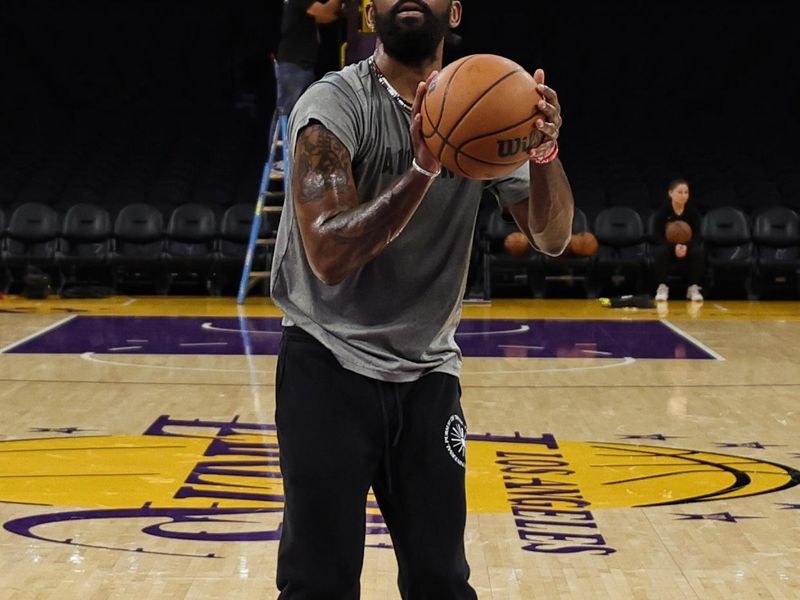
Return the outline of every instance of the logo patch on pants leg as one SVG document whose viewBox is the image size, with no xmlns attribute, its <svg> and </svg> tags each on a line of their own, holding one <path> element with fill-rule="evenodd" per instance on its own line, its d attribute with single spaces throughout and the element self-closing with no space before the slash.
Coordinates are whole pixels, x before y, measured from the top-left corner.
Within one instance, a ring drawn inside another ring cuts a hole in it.
<svg viewBox="0 0 800 600">
<path fill-rule="evenodd" d="M 455 462 L 465 468 L 467 436 L 467 428 L 462 418 L 458 415 L 453 414 L 448 420 L 444 430 L 444 441 L 448 452 Z"/>
</svg>

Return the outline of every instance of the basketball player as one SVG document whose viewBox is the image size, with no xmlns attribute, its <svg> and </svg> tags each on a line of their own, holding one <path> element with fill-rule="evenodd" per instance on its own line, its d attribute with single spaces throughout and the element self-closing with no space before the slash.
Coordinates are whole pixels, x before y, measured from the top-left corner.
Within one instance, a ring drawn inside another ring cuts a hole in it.
<svg viewBox="0 0 800 600">
<path fill-rule="evenodd" d="M 656 302 L 665 302 L 669 299 L 668 274 L 671 267 L 680 266 L 688 269 L 689 284 L 686 293 L 687 299 L 693 302 L 703 302 L 703 297 L 700 291 L 702 285 L 705 266 L 705 253 L 700 241 L 701 223 L 701 215 L 694 207 L 688 204 L 690 195 L 689 183 L 684 179 L 674 179 L 668 186 L 668 201 L 658 209 L 654 215 L 652 234 L 654 239 L 653 254 L 653 269 L 658 286 L 655 297 Z M 692 240 L 687 244 L 670 244 L 665 237 L 666 223 L 681 220 L 688 223 L 692 230 Z"/>
<path fill-rule="evenodd" d="M 461 22 L 462 6 L 456 0 L 374 0 L 367 8 L 367 17 L 380 39 L 374 56 L 316 81 L 297 103 L 290 122 L 291 184 L 280 225 L 272 267 L 271 296 L 284 313 L 284 329 L 276 376 L 276 416 L 286 498 L 276 577 L 281 599 L 355 600 L 359 598 L 368 490 L 372 488 L 391 537 L 399 568 L 398 586 L 403 599 L 474 600 L 464 548 L 466 426 L 460 403 L 461 352 L 455 340 L 477 210 L 485 184 L 508 209 L 534 248 L 553 256 L 562 252 L 570 237 L 574 199 L 556 152 L 561 116 L 556 92 L 544 85 L 544 72 L 535 72 L 545 117 L 536 124 L 541 137 L 530 151 L 530 162 L 508 177 L 488 183 L 445 174 L 420 137 L 420 108 L 430 76 L 442 66 L 444 35 Z"/>
</svg>

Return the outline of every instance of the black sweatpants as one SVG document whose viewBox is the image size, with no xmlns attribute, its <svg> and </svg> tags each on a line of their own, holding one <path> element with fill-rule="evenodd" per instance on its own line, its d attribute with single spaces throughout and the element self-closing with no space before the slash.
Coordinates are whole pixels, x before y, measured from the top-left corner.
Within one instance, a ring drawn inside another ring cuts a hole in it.
<svg viewBox="0 0 800 600">
<path fill-rule="evenodd" d="M 367 493 L 371 485 L 392 538 L 399 569 L 398 585 L 403 600 L 474 600 L 478 597 L 468 583 L 469 573 L 463 541 L 466 516 L 464 456 L 466 429 L 460 404 L 460 387 L 457 377 L 439 373 L 429 374 L 412 383 L 391 383 L 371 379 L 342 368 L 330 351 L 305 332 L 295 327 L 284 330 L 276 376 L 276 418 L 285 496 L 285 510 L 278 555 L 277 582 L 280 600 L 357 600 L 360 596 L 360 577 L 364 553 Z"/>
<path fill-rule="evenodd" d="M 683 259 L 679 259 L 675 254 L 675 245 L 662 244 L 653 247 L 653 267 L 656 284 L 668 283 L 668 273 L 683 270 L 682 275 L 688 279 L 688 285 L 703 285 L 705 265 L 705 251 L 701 244 L 688 244 L 687 253 Z"/>
</svg>

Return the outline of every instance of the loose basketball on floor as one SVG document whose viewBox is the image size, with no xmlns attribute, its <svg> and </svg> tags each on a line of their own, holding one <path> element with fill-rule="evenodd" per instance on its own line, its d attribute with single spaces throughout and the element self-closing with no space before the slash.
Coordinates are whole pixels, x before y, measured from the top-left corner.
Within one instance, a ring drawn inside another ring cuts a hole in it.
<svg viewBox="0 0 800 600">
<path fill-rule="evenodd" d="M 690 242 L 692 238 L 692 230 L 690 225 L 686 222 L 681 220 L 668 222 L 666 226 L 665 236 L 667 241 L 672 244 L 686 244 Z"/>
<path fill-rule="evenodd" d="M 520 232 L 512 232 L 504 239 L 504 249 L 510 254 L 518 257 L 525 256 L 531 249 L 530 243 L 525 235 Z"/>
<path fill-rule="evenodd" d="M 528 161 L 528 149 L 537 144 L 541 135 L 535 127 L 536 121 L 543 117 L 537 106 L 541 98 L 532 75 L 517 63 L 501 56 L 490 54 L 474 54 L 462 58 L 446 66 L 430 84 L 421 108 L 423 136 L 428 147 L 447 169 L 461 176 L 474 179 L 491 179 L 507 175 Z"/>
</svg>

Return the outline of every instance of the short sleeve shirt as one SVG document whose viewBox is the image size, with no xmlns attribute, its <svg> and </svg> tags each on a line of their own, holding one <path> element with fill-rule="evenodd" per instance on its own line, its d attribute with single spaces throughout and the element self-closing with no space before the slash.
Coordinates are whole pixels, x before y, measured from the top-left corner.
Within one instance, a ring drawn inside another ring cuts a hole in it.
<svg viewBox="0 0 800 600">
<path fill-rule="evenodd" d="M 283 324 L 300 326 L 330 349 L 343 367 L 374 379 L 399 382 L 413 381 L 433 371 L 459 375 L 463 359 L 455 332 L 459 321 L 478 209 L 484 188 L 488 186 L 503 207 L 527 200 L 529 193 L 529 168 L 526 164 L 507 177 L 491 181 L 470 180 L 444 171 L 433 183 L 406 228 L 380 254 L 336 285 L 326 285 L 315 276 L 307 261 L 294 211 L 290 188 L 287 192 L 272 263 L 271 297 L 284 314 Z M 313 84 L 299 100 L 290 118 L 290 157 L 299 131 L 315 121 L 329 129 L 349 151 L 360 202 L 369 202 L 391 186 L 412 165 L 413 147 L 409 131 L 410 115 L 378 81 L 365 60 L 329 74 Z"/>
</svg>

